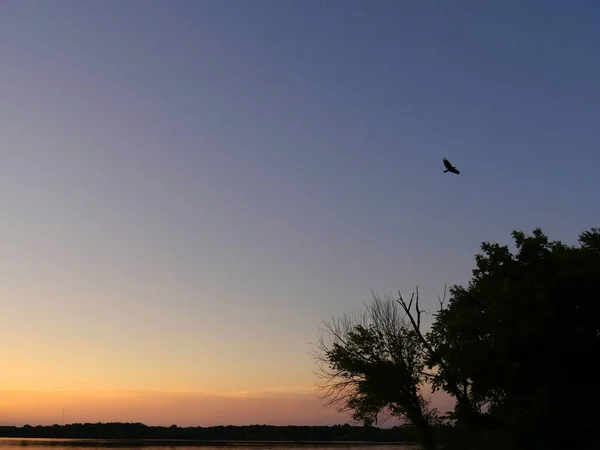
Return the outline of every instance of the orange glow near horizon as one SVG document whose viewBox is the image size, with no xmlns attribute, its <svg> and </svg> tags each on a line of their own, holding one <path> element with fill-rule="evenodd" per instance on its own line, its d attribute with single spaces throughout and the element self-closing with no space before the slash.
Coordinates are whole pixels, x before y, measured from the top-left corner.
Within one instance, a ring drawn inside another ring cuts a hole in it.
<svg viewBox="0 0 600 450">
<path fill-rule="evenodd" d="M 150 425 L 206 426 L 263 424 L 284 425 L 292 424 L 309 425 L 347 423 L 350 419 L 348 415 L 342 414 L 331 408 L 326 408 L 313 392 L 306 389 L 292 390 L 275 390 L 263 392 L 236 392 L 220 394 L 205 393 L 193 391 L 110 391 L 81 391 L 67 390 L 45 391 L 0 391 L 0 425 L 31 425 L 60 423 L 64 407 L 64 423 L 107 422 L 140 422 Z"/>
<path fill-rule="evenodd" d="M 323 401 L 319 399 L 313 389 L 300 388 L 296 389 L 276 389 L 258 392 L 205 393 L 197 391 L 174 390 L 170 391 L 113 390 L 95 391 L 59 390 L 44 390 L 0 391 L 0 425 L 45 425 L 61 423 L 62 412 L 64 407 L 64 423 L 139 422 L 151 425 L 205 426 L 266 424 L 275 425 L 332 425 L 352 422 L 349 415 L 337 412 L 334 408 L 326 407 Z M 445 409 L 450 405 L 448 398 L 436 394 L 433 398 L 436 408 Z"/>
</svg>

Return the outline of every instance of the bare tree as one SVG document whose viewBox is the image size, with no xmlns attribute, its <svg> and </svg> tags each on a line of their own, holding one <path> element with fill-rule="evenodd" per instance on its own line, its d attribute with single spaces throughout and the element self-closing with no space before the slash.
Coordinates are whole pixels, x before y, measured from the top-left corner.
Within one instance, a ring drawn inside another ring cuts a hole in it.
<svg viewBox="0 0 600 450">
<path fill-rule="evenodd" d="M 437 411 L 431 408 L 420 389 L 431 375 L 424 370 L 428 355 L 421 334 L 415 330 L 412 324 L 414 320 L 401 305 L 398 301 L 390 298 L 381 299 L 373 294 L 373 302 L 365 307 L 362 313 L 354 316 L 344 315 L 325 322 L 314 353 L 321 382 L 321 394 L 330 406 L 335 406 L 341 411 L 352 411 L 354 418 L 371 425 L 386 415 L 391 415 L 402 419 L 414 426 L 422 446 L 427 450 L 436 449 L 432 427 L 437 417 Z"/>
</svg>

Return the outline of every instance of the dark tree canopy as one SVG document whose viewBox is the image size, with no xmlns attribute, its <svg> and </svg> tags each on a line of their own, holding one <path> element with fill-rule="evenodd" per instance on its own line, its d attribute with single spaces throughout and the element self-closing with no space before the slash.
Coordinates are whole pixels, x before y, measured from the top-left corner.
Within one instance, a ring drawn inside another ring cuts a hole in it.
<svg viewBox="0 0 600 450">
<path fill-rule="evenodd" d="M 508 247 L 489 243 L 482 244 L 482 254 L 477 255 L 472 279 L 467 287 L 453 286 L 448 306 L 440 312 L 428 337 L 436 349 L 437 354 L 468 387 L 470 400 L 478 407 L 487 406 L 490 417 L 516 441 L 527 443 L 529 448 L 557 443 L 564 438 L 571 449 L 576 447 L 572 432 L 567 438 L 559 433 L 568 424 L 584 445 L 598 419 L 589 402 L 597 402 L 600 389 L 600 378 L 589 373 L 600 354 L 600 228 L 581 233 L 578 246 L 570 246 L 558 241 L 550 241 L 541 229 L 535 229 L 530 237 L 520 232 L 512 232 L 516 251 L 512 253 Z M 438 387 L 447 388 L 447 375 L 442 369 L 435 380 Z"/>
<path fill-rule="evenodd" d="M 595 368 L 600 356 L 600 228 L 593 228 L 580 234 L 577 246 L 551 240 L 538 228 L 529 236 L 521 232 L 513 232 L 514 250 L 499 244 L 483 243 L 470 281 L 466 287 L 456 285 L 451 288 L 448 302 L 443 301 L 430 331 L 425 334 L 420 331 L 420 310 L 417 302 L 415 310 L 401 298 L 397 300 L 408 321 L 398 330 L 399 340 L 379 334 L 371 328 L 353 328 L 346 341 L 339 341 L 324 358 L 340 370 L 337 374 L 345 381 L 361 379 L 345 405 L 360 416 L 363 411 L 376 411 L 395 402 L 402 407 L 396 411 L 414 425 L 418 415 L 407 414 L 410 396 L 402 397 L 402 393 L 416 392 L 426 379 L 434 388 L 446 391 L 456 399 L 456 406 L 449 418 L 457 448 L 465 449 L 522 448 L 532 449 L 567 448 L 573 449 L 600 448 L 600 440 L 594 428 L 599 421 L 600 381 Z M 381 358 L 387 341 L 396 342 L 396 349 L 412 350 L 414 366 L 402 366 L 403 359 Z"/>
</svg>

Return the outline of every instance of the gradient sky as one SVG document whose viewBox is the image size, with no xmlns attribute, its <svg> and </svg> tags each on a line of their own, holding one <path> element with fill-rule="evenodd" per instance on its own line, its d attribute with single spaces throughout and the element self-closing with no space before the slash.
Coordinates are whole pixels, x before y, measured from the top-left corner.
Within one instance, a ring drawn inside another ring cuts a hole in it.
<svg viewBox="0 0 600 450">
<path fill-rule="evenodd" d="M 336 423 L 347 419 L 321 407 L 313 392 L 316 381 L 309 343 L 316 341 L 321 320 L 353 310 L 370 299 L 370 289 L 385 295 L 399 289 L 407 295 L 419 284 L 425 308 L 433 308 L 444 285 L 468 281 L 481 240 L 509 242 L 511 230 L 541 227 L 553 238 L 573 242 L 578 232 L 598 224 L 600 205 L 600 4 L 595 0 L 562 1 L 238 0 L 138 0 L 62 1 L 7 0 L 0 2 L 0 278 L 2 366 L 0 373 L 0 423 L 55 423 L 65 407 L 65 421 L 131 420 L 165 424 L 270 423 Z M 460 176 L 443 175 L 441 157 L 448 157 L 462 172 Z"/>
</svg>

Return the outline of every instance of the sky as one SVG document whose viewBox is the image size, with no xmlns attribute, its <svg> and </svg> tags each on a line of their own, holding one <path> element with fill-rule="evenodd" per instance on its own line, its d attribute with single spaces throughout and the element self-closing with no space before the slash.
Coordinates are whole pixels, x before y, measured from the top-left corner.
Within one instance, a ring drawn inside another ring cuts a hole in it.
<svg viewBox="0 0 600 450">
<path fill-rule="evenodd" d="M 48 423 L 67 422 L 124 420 L 167 425 L 272 424 L 325 424 L 346 422 L 349 418 L 325 407 L 315 394 L 317 381 L 311 349 L 323 320 L 359 309 L 375 293 L 408 295 L 419 285 L 424 309 L 434 309 L 445 284 L 467 283 L 482 241 L 509 243 L 512 229 L 529 232 L 538 225 L 553 238 L 573 243 L 580 232 L 598 224 L 600 205 L 600 56 L 600 5 L 594 0 L 567 2 L 550 0 L 460 1 L 334 0 L 148 0 L 56 1 L 8 0 L 0 2 L 0 274 L 2 369 L 0 373 L 0 422 L 4 424 Z M 442 157 L 447 157 L 462 171 L 459 176 L 442 173 Z"/>
</svg>

